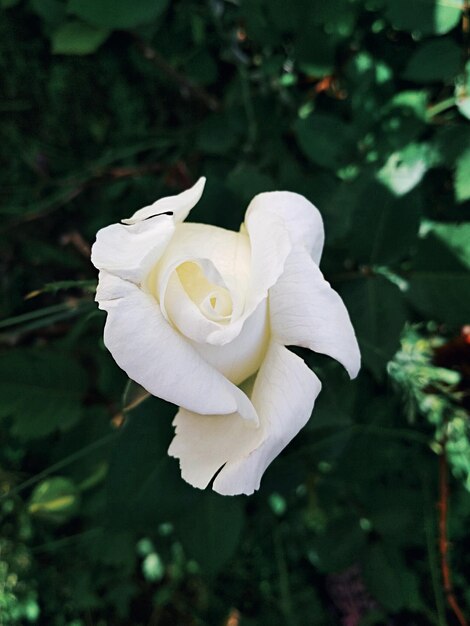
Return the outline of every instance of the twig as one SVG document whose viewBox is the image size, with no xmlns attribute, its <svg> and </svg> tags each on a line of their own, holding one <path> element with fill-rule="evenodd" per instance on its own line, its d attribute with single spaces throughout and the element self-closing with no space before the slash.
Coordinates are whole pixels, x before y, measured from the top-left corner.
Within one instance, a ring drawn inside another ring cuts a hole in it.
<svg viewBox="0 0 470 626">
<path fill-rule="evenodd" d="M 439 500 L 438 504 L 439 514 L 439 550 L 441 558 L 441 570 L 445 594 L 449 605 L 454 613 L 460 625 L 461 626 L 468 626 L 468 623 L 459 605 L 454 592 L 450 567 L 449 562 L 449 547 L 447 523 L 448 519 L 449 501 L 448 470 L 448 463 L 446 451 L 446 437 L 442 442 L 442 452 L 439 458 Z"/>
<path fill-rule="evenodd" d="M 92 442 L 88 445 L 75 452 L 63 459 L 50 466 L 3 494 L 0 494 L 0 502 L 4 499 L 6 499 L 18 494 L 24 490 L 32 486 L 41 480 L 71 464 L 95 450 L 105 445 L 117 436 L 117 432 L 111 432 L 99 439 Z"/>
<path fill-rule="evenodd" d="M 243 65 L 239 65 L 239 73 L 241 85 L 241 90 L 244 108 L 247 121 L 247 135 L 245 149 L 246 152 L 250 152 L 256 142 L 258 131 L 257 122 L 252 99 L 248 71 Z"/>
<path fill-rule="evenodd" d="M 286 626 L 297 626 L 294 609 L 292 602 L 288 570 L 280 528 L 276 527 L 273 534 L 274 548 L 274 553 L 277 564 L 279 579 L 279 586 L 280 598 L 279 602 L 281 610 L 284 615 Z"/>
<path fill-rule="evenodd" d="M 115 179 L 132 178 L 162 171 L 162 167 L 160 163 L 151 163 L 130 167 L 114 167 L 107 169 L 99 169 L 84 180 L 75 182 L 74 188 L 63 191 L 56 195 L 51 199 L 46 199 L 38 210 L 26 213 L 10 222 L 4 227 L 0 229 L 0 233 L 16 226 L 43 218 L 63 207 L 76 198 L 95 184 L 107 179 Z"/>
<path fill-rule="evenodd" d="M 219 101 L 202 87 L 198 85 L 184 75 L 167 62 L 163 55 L 136 35 L 134 35 L 137 46 L 142 53 L 144 57 L 150 61 L 162 72 L 176 84 L 177 84 L 183 94 L 185 93 L 204 104 L 210 111 L 216 111 L 221 108 Z"/>
<path fill-rule="evenodd" d="M 91 251 L 91 247 L 89 244 L 76 229 L 61 236 L 60 241 L 61 245 L 65 246 L 70 244 L 83 256 L 87 259 L 91 258 L 90 257 Z"/>
<path fill-rule="evenodd" d="M 465 60 L 468 60 L 470 57 L 470 0 L 464 0 L 463 10 L 462 27 L 463 40 L 464 44 L 465 52 Z"/>
</svg>

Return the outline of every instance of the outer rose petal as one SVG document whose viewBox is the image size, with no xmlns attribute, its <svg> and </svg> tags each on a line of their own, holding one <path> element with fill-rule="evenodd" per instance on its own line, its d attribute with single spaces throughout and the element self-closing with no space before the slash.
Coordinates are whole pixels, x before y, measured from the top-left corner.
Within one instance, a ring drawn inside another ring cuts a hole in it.
<svg viewBox="0 0 470 626">
<path fill-rule="evenodd" d="M 282 219 L 290 235 L 294 248 L 300 245 L 305 245 L 314 260 L 318 265 L 322 253 L 324 241 L 324 231 L 322 218 L 317 208 L 304 197 L 296 193 L 284 192 L 270 192 L 262 193 L 254 197 L 249 206 L 245 218 L 247 222 L 257 213 L 263 214 L 262 221 L 267 220 L 269 214 L 278 216 Z"/>
<path fill-rule="evenodd" d="M 122 278 L 137 283 L 141 282 L 163 253 L 175 230 L 175 222 L 180 222 L 185 218 L 201 197 L 204 186 L 205 179 L 201 178 L 192 188 L 174 196 L 161 199 L 152 205 L 139 210 L 129 220 L 123 220 L 123 224 L 113 224 L 98 231 L 96 241 L 92 249 L 91 261 L 99 270 L 105 270 Z M 169 211 L 174 215 L 157 215 Z"/>
<path fill-rule="evenodd" d="M 321 388 L 321 382 L 302 360 L 283 346 L 271 343 L 254 385 L 252 401 L 260 416 L 260 426 L 258 430 L 249 429 L 246 423 L 237 415 L 212 416 L 198 415 L 181 409 L 175 419 L 176 435 L 169 449 L 169 455 L 179 458 L 183 478 L 195 487 L 204 488 L 219 469 L 224 465 L 214 481 L 213 489 L 224 495 L 250 494 L 258 489 L 262 475 L 271 462 L 308 421 L 316 398 Z"/>
<path fill-rule="evenodd" d="M 258 417 L 252 404 L 245 394 L 205 361 L 194 349 L 163 317 L 159 305 L 152 296 L 142 291 L 137 285 L 102 271 L 100 275 L 96 298 L 100 308 L 108 312 L 104 334 L 104 341 L 118 365 L 133 379 L 154 395 L 193 411 L 208 414 L 225 414 L 237 412 L 247 420 L 258 423 Z"/>
<path fill-rule="evenodd" d="M 165 197 L 158 200 L 154 203 L 135 212 L 131 218 L 122 220 L 123 224 L 133 224 L 145 220 L 158 213 L 168 212 L 172 212 L 175 222 L 179 223 L 185 220 L 193 207 L 197 204 L 203 193 L 206 180 L 206 177 L 201 177 L 192 187 L 174 196 Z"/>
<path fill-rule="evenodd" d="M 314 351 L 328 355 L 339 361 L 347 370 L 351 378 L 357 377 L 360 366 L 360 353 L 356 337 L 346 308 L 341 298 L 324 278 L 318 267 L 312 260 L 305 250 L 298 249 L 293 251 L 286 262 L 284 274 L 270 291 L 270 309 L 272 334 L 275 340 L 286 345 L 294 345 L 306 347 Z"/>
<path fill-rule="evenodd" d="M 220 468 L 229 461 L 248 456 L 250 452 L 262 442 L 263 432 L 261 428 L 257 429 L 249 428 L 244 420 L 238 414 L 226 415 L 200 415 L 181 408 L 172 422 L 176 429 L 176 434 L 168 450 L 169 455 L 179 459 L 181 472 L 183 479 L 193 486 L 202 489 L 206 487 Z"/>
</svg>

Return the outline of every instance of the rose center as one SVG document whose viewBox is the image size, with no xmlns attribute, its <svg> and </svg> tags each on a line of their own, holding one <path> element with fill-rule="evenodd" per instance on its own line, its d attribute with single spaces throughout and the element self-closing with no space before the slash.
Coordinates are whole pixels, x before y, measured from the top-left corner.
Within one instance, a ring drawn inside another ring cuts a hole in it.
<svg viewBox="0 0 470 626">
<path fill-rule="evenodd" d="M 212 282 L 207 278 L 199 264 L 188 261 L 179 265 L 176 270 L 179 279 L 183 288 L 186 292 L 188 296 L 207 318 L 218 322 L 229 321 L 233 311 L 233 306 L 231 294 L 225 287 Z"/>
</svg>

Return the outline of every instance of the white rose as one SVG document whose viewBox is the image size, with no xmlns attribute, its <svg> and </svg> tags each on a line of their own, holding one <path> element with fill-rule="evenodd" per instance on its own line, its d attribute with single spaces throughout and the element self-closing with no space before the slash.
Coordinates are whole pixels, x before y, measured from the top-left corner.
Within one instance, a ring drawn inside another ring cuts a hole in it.
<svg viewBox="0 0 470 626">
<path fill-rule="evenodd" d="M 177 431 L 168 452 L 179 460 L 183 478 L 195 487 L 205 488 L 217 473 L 212 489 L 224 495 L 249 494 L 259 488 L 261 477 L 271 462 L 308 421 L 321 386 L 319 379 L 286 345 L 302 346 L 330 356 L 341 362 L 353 379 L 360 368 L 360 353 L 348 313 L 339 295 L 328 285 L 318 267 L 324 241 L 323 222 L 317 209 L 302 196 L 285 191 L 258 194 L 250 204 L 239 233 L 204 224 L 183 222 L 202 195 L 205 179 L 201 178 L 192 188 L 176 196 L 164 198 L 140 210 L 128 219 L 100 230 L 92 250 L 92 263 L 100 270 L 96 301 L 108 313 L 103 340 L 121 369 L 151 393 L 181 407 L 173 421 Z"/>
</svg>

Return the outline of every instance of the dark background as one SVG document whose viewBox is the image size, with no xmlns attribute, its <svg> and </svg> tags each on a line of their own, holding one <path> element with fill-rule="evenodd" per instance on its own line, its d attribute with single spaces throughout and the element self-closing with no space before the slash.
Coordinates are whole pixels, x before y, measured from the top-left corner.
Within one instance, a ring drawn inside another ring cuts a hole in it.
<svg viewBox="0 0 470 626">
<path fill-rule="evenodd" d="M 0 625 L 35 623 L 50 626 L 255 626 L 464 625 L 469 606 L 470 445 L 469 440 L 470 317 L 470 83 L 468 6 L 461 0 L 210 0 L 2 0 L 0 18 L 1 113 L 0 224 L 1 309 L 0 336 Z M 301 352 L 323 381 L 323 390 L 309 424 L 267 471 L 260 492 L 252 497 L 225 498 L 190 488 L 180 478 L 177 463 L 166 455 L 175 408 L 153 398 L 130 410 L 141 391 L 127 381 L 102 344 L 103 317 L 92 300 L 97 277 L 88 256 L 97 229 L 131 215 L 136 209 L 191 186 L 202 174 L 208 179 L 205 193 L 190 219 L 237 229 L 254 193 L 281 188 L 302 193 L 320 208 L 326 227 L 326 246 L 321 269 L 346 301 L 364 355 L 362 372 L 353 384 L 333 361 Z"/>
</svg>

